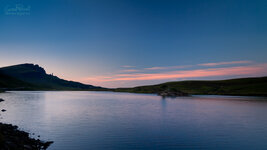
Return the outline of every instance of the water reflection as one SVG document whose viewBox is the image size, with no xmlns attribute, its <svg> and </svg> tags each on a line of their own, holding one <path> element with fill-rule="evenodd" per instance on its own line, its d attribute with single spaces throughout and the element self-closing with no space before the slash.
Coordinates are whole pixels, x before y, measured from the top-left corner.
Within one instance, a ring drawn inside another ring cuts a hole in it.
<svg viewBox="0 0 267 150">
<path fill-rule="evenodd" d="M 8 110 L 6 113 L 1 113 L 3 118 L 1 121 L 15 124 L 27 131 L 36 133 L 36 135 L 41 135 L 41 139 L 56 141 L 50 148 L 51 150 L 94 149 L 157 149 L 161 150 L 168 149 L 265 149 L 267 146 L 267 105 L 266 98 L 250 97 L 208 96 L 177 97 L 179 98 L 163 98 L 155 95 L 147 94 L 137 94 L 106 92 L 10 92 L 6 93 L 1 93 L 0 97 L 6 99 L 0 106 Z"/>
<path fill-rule="evenodd" d="M 163 110 L 165 110 L 166 109 L 167 101 L 165 97 L 162 97 L 161 100 L 161 105 Z"/>
</svg>

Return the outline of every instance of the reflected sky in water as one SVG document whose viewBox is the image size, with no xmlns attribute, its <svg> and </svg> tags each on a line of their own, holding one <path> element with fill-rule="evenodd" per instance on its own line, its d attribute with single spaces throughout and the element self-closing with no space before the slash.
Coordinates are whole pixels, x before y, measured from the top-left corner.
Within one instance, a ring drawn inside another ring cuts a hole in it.
<svg viewBox="0 0 267 150">
<path fill-rule="evenodd" d="M 41 139 L 56 141 L 49 149 L 54 150 L 71 150 L 75 149 L 79 150 L 96 149 L 157 149 L 161 150 L 170 149 L 267 149 L 267 99 L 263 97 L 209 96 L 200 96 L 169 98 L 164 98 L 150 94 L 137 94 L 105 92 L 35 92 L 13 92 L 1 93 L 0 97 L 6 100 L 0 104 L 0 109 L 7 109 L 6 113 L 1 112 L 1 122 L 11 123 L 17 125 L 22 129 L 31 133 L 35 133 L 34 137 L 41 136 Z"/>
</svg>

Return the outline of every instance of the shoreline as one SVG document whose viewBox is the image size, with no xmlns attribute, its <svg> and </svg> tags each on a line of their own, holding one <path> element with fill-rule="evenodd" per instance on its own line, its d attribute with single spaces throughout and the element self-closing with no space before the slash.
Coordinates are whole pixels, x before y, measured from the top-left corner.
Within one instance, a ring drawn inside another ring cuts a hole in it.
<svg viewBox="0 0 267 150">
<path fill-rule="evenodd" d="M 48 141 L 46 142 L 39 139 L 35 139 L 30 137 L 30 133 L 23 131 L 18 128 L 18 126 L 10 124 L 2 123 L 0 120 L 0 150 L 9 150 L 7 149 L 13 150 L 11 149 L 18 150 L 45 150 L 53 143 L 52 141 Z M 4 100 L 0 98 L 0 103 L 6 101 Z M 2 108 L 2 113 L 4 112 Z"/>
<path fill-rule="evenodd" d="M 10 124 L 5 124 L 0 122 L 0 150 L 14 149 L 19 150 L 46 150 L 53 142 L 51 141 L 45 142 L 38 139 L 31 138 L 27 132 L 19 130 L 17 126 Z"/>
<path fill-rule="evenodd" d="M 158 93 L 156 92 L 146 92 L 132 91 L 117 89 L 101 90 L 15 90 L 9 89 L 11 90 L 4 91 L 0 91 L 0 93 L 3 93 L 11 91 L 50 91 L 55 92 L 60 91 L 58 92 L 63 91 L 63 92 L 66 91 L 84 91 L 101 92 L 106 92 L 123 93 L 127 93 L 144 94 L 153 94 L 158 95 Z M 267 94 L 232 94 L 216 93 L 197 93 L 191 94 L 193 93 L 187 93 L 190 95 L 209 95 L 226 96 L 251 96 L 255 97 L 253 96 L 260 97 L 267 97 Z"/>
</svg>

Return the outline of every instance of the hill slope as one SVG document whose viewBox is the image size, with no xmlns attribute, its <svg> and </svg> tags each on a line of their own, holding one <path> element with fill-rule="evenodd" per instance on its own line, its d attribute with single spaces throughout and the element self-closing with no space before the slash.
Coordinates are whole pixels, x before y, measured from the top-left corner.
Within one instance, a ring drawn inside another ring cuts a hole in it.
<svg viewBox="0 0 267 150">
<path fill-rule="evenodd" d="M 267 96 L 267 77 L 261 77 L 257 78 L 249 78 L 233 79 L 229 80 L 209 81 L 187 81 L 169 82 L 161 84 L 148 86 L 143 86 L 131 88 L 122 88 L 114 89 L 114 91 L 123 92 L 144 93 L 157 93 L 161 91 L 163 91 L 167 89 L 175 89 L 186 93 L 193 94 L 197 94 L 218 95 L 250 95 Z"/>
<path fill-rule="evenodd" d="M 0 71 L 0 90 L 13 89 L 29 89 L 33 87 L 34 86 L 30 84 L 17 79 L 12 77 L 5 74 Z"/>
<path fill-rule="evenodd" d="M 2 88 L 3 87 L 8 87 L 11 85 L 15 85 L 11 88 L 16 88 L 21 87 L 24 83 L 28 85 L 31 89 L 42 90 L 86 90 L 97 89 L 101 89 L 101 87 L 97 87 L 90 85 L 82 84 L 82 83 L 64 80 L 52 75 L 47 74 L 45 70 L 41 67 L 37 65 L 31 64 L 19 64 L 21 65 L 17 65 L 6 67 L 0 68 L 0 72 L 1 72 L 3 77 L 2 76 L 0 80 L 6 81 L 7 80 L 3 78 L 10 78 L 10 82 L 3 82 Z"/>
</svg>

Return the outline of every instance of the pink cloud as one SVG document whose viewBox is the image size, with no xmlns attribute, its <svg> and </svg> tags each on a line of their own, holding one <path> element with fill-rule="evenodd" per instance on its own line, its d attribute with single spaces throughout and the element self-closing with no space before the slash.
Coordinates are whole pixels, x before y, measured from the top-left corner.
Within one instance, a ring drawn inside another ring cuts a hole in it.
<svg viewBox="0 0 267 150">
<path fill-rule="evenodd" d="M 132 81 L 153 80 L 167 80 L 171 79 L 173 80 L 191 78 L 209 77 L 226 76 L 241 76 L 245 75 L 250 76 L 258 76 L 267 75 L 267 64 L 259 64 L 257 65 L 244 66 L 234 67 L 214 68 L 204 69 L 189 70 L 183 71 L 176 71 L 157 73 L 141 73 L 123 74 L 119 74 L 111 76 L 106 76 L 91 78 L 87 78 L 87 80 L 90 80 L 96 82 L 104 82 L 125 81 Z"/>
<path fill-rule="evenodd" d="M 125 68 L 135 68 L 135 66 L 125 65 L 121 67 Z"/>
<path fill-rule="evenodd" d="M 152 67 L 150 68 L 146 68 L 144 69 L 151 70 L 161 70 L 167 68 L 165 67 Z"/>
<path fill-rule="evenodd" d="M 249 64 L 253 62 L 250 61 L 233 61 L 229 62 L 223 62 L 213 63 L 209 63 L 199 64 L 195 66 L 210 66 L 208 67 L 223 65 L 227 65 L 242 64 Z M 195 65 L 186 65 L 182 66 L 176 66 L 160 67 L 155 67 L 145 68 L 145 70 L 162 70 L 173 69 L 177 69 L 188 68 L 193 66 Z"/>
<path fill-rule="evenodd" d="M 120 71 L 122 72 L 138 72 L 140 70 L 134 69 L 127 69 L 125 70 Z"/>
<path fill-rule="evenodd" d="M 192 67 L 192 65 L 186 65 L 182 66 L 176 66 L 162 67 L 157 67 L 145 68 L 145 70 L 161 70 L 174 69 L 180 69 L 185 68 Z"/>
<path fill-rule="evenodd" d="M 225 62 L 211 63 L 199 64 L 199 66 L 211 66 L 226 65 L 241 64 L 249 64 L 253 62 L 249 61 L 232 61 L 230 62 Z"/>
</svg>

